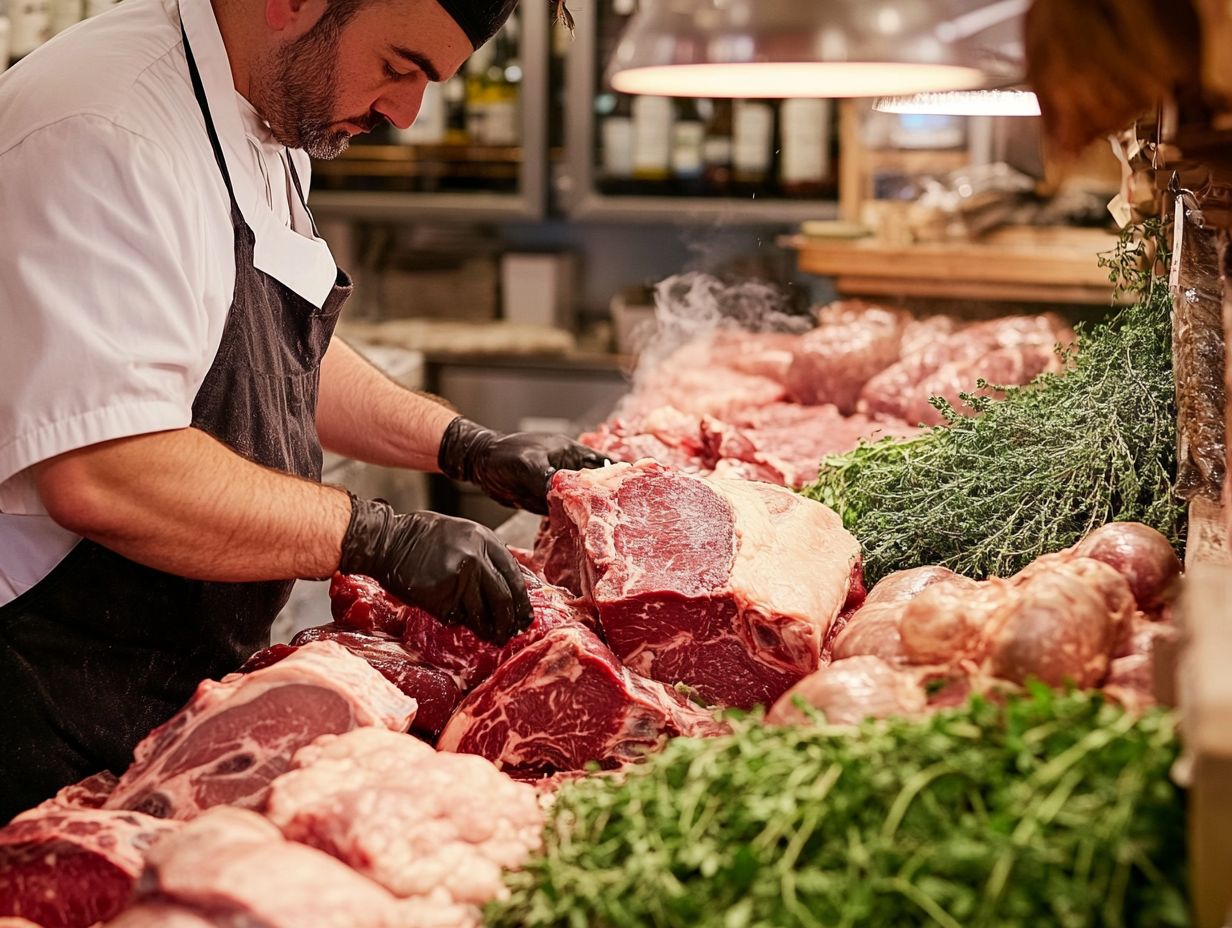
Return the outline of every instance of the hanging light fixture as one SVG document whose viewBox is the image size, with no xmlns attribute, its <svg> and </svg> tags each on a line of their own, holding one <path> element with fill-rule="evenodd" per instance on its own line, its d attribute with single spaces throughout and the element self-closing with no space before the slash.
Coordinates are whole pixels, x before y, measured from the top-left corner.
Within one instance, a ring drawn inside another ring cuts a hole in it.
<svg viewBox="0 0 1232 928">
<path fill-rule="evenodd" d="M 873 103 L 873 109 L 894 114 L 979 116 L 984 115 L 1009 116 L 1040 116 L 1040 106 L 1035 94 L 1021 83 L 1025 70 L 1025 56 L 1022 33 L 1022 20 L 1029 0 L 998 0 L 981 7 L 959 15 L 937 27 L 946 37 L 962 44 L 983 62 L 982 67 L 1000 73 L 1017 75 L 1016 86 L 989 89 L 918 93 L 907 96 L 880 97 Z"/>
<path fill-rule="evenodd" d="M 952 23 L 958 17 L 989 6 L 988 0 L 640 0 L 640 9 L 630 22 L 609 66 L 609 81 L 616 91 L 633 94 L 706 97 L 879 97 L 1003 86 L 1016 78 L 1001 63 L 984 58 L 955 32 Z"/>
</svg>

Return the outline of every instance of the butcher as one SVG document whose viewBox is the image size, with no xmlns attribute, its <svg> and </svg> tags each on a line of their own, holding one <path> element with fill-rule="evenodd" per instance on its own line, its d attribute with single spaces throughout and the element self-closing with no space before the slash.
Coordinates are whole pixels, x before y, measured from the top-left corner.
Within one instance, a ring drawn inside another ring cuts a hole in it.
<svg viewBox="0 0 1232 928">
<path fill-rule="evenodd" d="M 473 483 L 501 503 L 543 513 L 550 473 L 599 465 L 600 455 L 561 436 L 491 431 L 391 382 L 332 332 L 352 286 L 319 234 L 306 203 L 311 158 L 335 158 L 357 136 L 386 123 L 405 129 L 415 120 L 427 83 L 446 80 L 503 25 L 517 0 L 128 0 L 59 36 L 0 77 L 0 303 L 6 321 L 0 343 L 0 785 L 0 822 L 87 774 L 127 766 L 135 743 L 184 704 L 199 681 L 229 673 L 262 646 L 296 578 L 326 578 L 336 570 L 370 575 L 406 601 L 500 643 L 530 623 L 530 606 L 517 563 L 491 530 L 434 512 L 406 512 L 321 484 L 322 448 L 375 464 L 435 472 Z"/>
</svg>

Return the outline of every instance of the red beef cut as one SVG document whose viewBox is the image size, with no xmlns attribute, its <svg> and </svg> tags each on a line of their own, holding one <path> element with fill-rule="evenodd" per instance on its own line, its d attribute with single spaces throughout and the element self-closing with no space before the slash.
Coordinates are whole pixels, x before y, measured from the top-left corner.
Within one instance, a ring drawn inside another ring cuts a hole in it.
<svg viewBox="0 0 1232 928">
<path fill-rule="evenodd" d="M 397 638 L 415 660 L 452 675 L 463 690 L 469 690 L 488 677 L 500 662 L 553 629 L 574 624 L 593 624 L 593 618 L 571 601 L 568 593 L 545 582 L 530 571 L 522 569 L 534 615 L 532 626 L 502 647 L 484 641 L 462 626 L 447 626 L 422 610 L 403 603 L 369 577 L 335 575 L 330 590 L 333 612 L 337 621 L 346 625 L 383 633 Z"/>
<path fill-rule="evenodd" d="M 771 703 L 786 689 L 819 666 L 822 642 L 848 597 L 860 548 L 834 512 L 822 505 L 771 485 L 737 480 L 707 479 L 675 472 L 648 460 L 594 470 L 557 473 L 549 493 L 549 523 L 537 546 L 548 580 L 565 584 L 595 606 L 606 641 L 629 669 L 669 685 L 685 682 L 710 703 L 742 707 Z"/>
<path fill-rule="evenodd" d="M 89 808 L 48 808 L 49 803 L 22 814 L 0 831 L 0 916 L 24 917 L 45 928 L 82 928 L 114 916 L 124 907 L 143 868 L 143 853 L 157 838 L 176 829 L 180 823 L 162 821 L 137 812 L 100 810 Z"/>
<path fill-rule="evenodd" d="M 724 733 L 727 729 L 671 689 L 626 670 L 595 634 L 582 626 L 557 628 L 504 662 L 493 675 L 465 699 L 447 725 L 438 742 L 438 749 L 482 755 L 510 775 L 521 778 L 535 778 L 583 768 L 591 760 L 608 769 L 637 760 L 673 735 L 702 736 Z"/>
<path fill-rule="evenodd" d="M 370 724 L 404 732 L 415 714 L 416 704 L 361 659 L 336 644 L 324 641 L 307 644 L 276 664 L 248 674 L 231 674 L 220 682 L 203 681 L 185 708 L 152 732 L 135 749 L 134 760 L 104 804 L 107 809 L 132 809 L 164 818 L 188 819 L 215 805 L 229 805 L 253 808 L 263 802 L 271 780 L 286 770 L 294 751 L 323 734 L 339 733 Z"/>
<path fill-rule="evenodd" d="M 418 661 L 396 640 L 387 636 L 335 623 L 301 630 L 292 640 L 290 645 L 276 644 L 253 655 L 240 670 L 246 673 L 274 664 L 293 653 L 301 646 L 313 641 L 331 641 L 344 647 L 351 653 L 363 659 L 406 695 L 414 699 L 418 707 L 411 726 L 413 732 L 428 739 L 435 739 L 462 697 L 461 684 L 454 676 Z"/>
</svg>

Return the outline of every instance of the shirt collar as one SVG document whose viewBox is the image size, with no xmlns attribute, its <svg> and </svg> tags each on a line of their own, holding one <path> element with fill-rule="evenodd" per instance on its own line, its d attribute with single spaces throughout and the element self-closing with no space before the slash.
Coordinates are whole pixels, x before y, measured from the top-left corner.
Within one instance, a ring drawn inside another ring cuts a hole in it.
<svg viewBox="0 0 1232 928">
<path fill-rule="evenodd" d="M 326 242 L 318 238 L 309 238 L 288 227 L 274 214 L 265 200 L 263 185 L 258 185 L 259 168 L 255 162 L 256 155 L 247 143 L 244 124 L 226 50 L 209 0 L 167 0 L 174 14 L 180 17 L 196 63 L 240 211 L 254 235 L 254 266 L 273 277 L 318 308 L 322 307 L 337 278 L 337 268 Z"/>
</svg>

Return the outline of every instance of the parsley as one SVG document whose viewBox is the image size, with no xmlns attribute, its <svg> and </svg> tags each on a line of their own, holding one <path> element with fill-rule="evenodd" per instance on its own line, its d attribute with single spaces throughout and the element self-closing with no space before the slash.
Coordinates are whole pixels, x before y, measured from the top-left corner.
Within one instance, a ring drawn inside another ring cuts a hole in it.
<svg viewBox="0 0 1232 928">
<path fill-rule="evenodd" d="M 1174 716 L 1158 709 L 1136 717 L 1105 703 L 1098 694 L 1058 693 L 1039 685 L 1002 706 L 981 700 L 923 721 L 866 722 L 855 732 L 825 726 L 766 727 L 754 717 L 737 721 L 734 735 L 706 740 L 678 739 L 619 780 L 600 776 L 563 786 L 549 815 L 544 851 L 508 880 L 513 896 L 488 908 L 489 925 L 529 928 L 755 928 L 940 925 L 949 928 L 1018 928 L 1100 926 L 1178 926 L 1186 924 L 1183 794 L 1167 777 L 1177 752 Z"/>
</svg>

